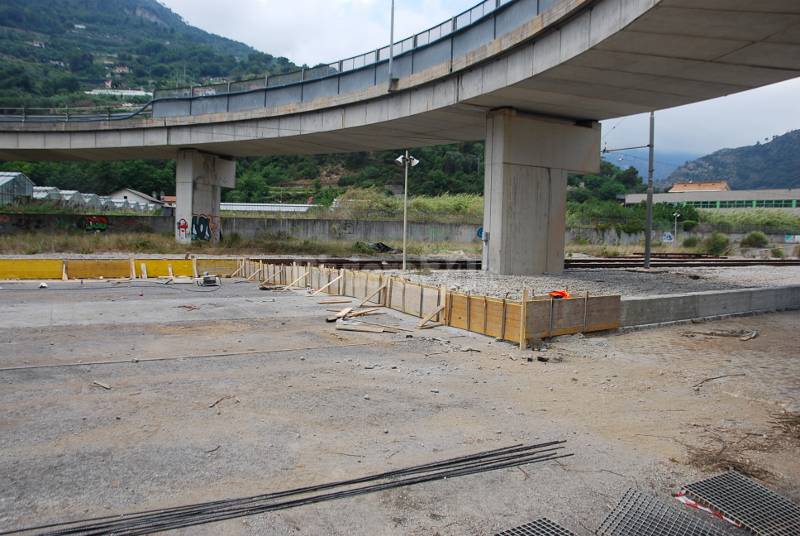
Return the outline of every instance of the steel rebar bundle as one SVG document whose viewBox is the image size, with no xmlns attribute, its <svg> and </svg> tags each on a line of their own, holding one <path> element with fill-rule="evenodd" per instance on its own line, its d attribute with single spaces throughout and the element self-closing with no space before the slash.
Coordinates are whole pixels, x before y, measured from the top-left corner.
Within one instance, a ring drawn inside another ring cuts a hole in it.
<svg viewBox="0 0 800 536">
<path fill-rule="evenodd" d="M 150 510 L 134 513 L 43 525 L 4 532 L 0 535 L 18 534 L 63 535 L 96 535 L 103 534 L 138 535 L 192 526 L 350 497 L 429 482 L 563 458 L 573 455 L 561 452 L 564 441 L 553 441 L 532 445 L 515 445 L 502 448 L 357 478 L 241 498 L 228 499 L 170 508 Z"/>
</svg>

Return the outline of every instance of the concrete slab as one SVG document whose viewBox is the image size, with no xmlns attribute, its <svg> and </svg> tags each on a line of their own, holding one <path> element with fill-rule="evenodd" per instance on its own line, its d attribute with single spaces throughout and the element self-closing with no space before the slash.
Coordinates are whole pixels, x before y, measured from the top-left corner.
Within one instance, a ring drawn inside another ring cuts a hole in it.
<svg viewBox="0 0 800 536">
<path fill-rule="evenodd" d="M 753 467 L 770 473 L 769 485 L 797 500 L 800 469 L 798 445 L 788 442 L 769 424 L 776 407 L 788 404 L 799 386 L 796 347 L 786 335 L 798 324 L 797 312 L 717 323 L 713 329 L 757 328 L 763 335 L 749 343 L 685 333 L 682 327 L 597 338 L 568 338 L 541 352 L 522 352 L 512 346 L 442 328 L 394 334 L 341 333 L 325 322 L 325 307 L 302 295 L 264 292 L 242 282 L 205 295 L 161 289 L 116 289 L 106 285 L 55 284 L 45 292 L 31 284 L 3 285 L 2 302 L 40 317 L 35 326 L 12 327 L 0 321 L 0 367 L 30 367 L 1 371 L 0 480 L 0 531 L 39 523 L 121 513 L 260 493 L 372 473 L 521 442 L 565 438 L 575 457 L 556 463 L 472 476 L 183 530 L 184 534 L 354 535 L 369 534 L 484 535 L 545 515 L 581 535 L 589 535 L 623 491 L 632 485 L 668 499 L 678 485 L 709 474 L 691 461 L 687 447 L 717 446 L 716 440 L 757 449 L 746 453 Z M 52 327 L 41 320 L 66 303 L 82 309 Z M 415 321 L 390 312 L 374 319 L 414 330 Z M 734 373 L 746 367 L 746 377 L 712 381 L 693 391 L 691 386 L 708 377 Z M 177 293 L 184 305 L 200 306 L 179 320 L 173 313 Z M 87 322 L 82 317 L 90 306 L 98 311 Z M 110 358 L 123 363 L 88 364 Z"/>
</svg>

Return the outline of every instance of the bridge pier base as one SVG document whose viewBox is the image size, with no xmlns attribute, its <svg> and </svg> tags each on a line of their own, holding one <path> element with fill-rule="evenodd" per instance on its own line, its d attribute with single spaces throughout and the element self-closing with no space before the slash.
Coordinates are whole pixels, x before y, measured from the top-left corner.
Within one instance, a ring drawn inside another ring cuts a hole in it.
<svg viewBox="0 0 800 536">
<path fill-rule="evenodd" d="M 178 242 L 189 243 L 193 240 L 218 241 L 220 237 L 220 215 L 221 187 L 235 187 L 235 161 L 199 151 L 187 149 L 178 151 L 176 171 L 175 237 Z"/>
<path fill-rule="evenodd" d="M 485 160 L 483 269 L 493 274 L 526 275 L 563 272 L 567 177 L 569 173 L 597 173 L 600 165 L 600 124 L 595 122 L 581 124 L 571 121 L 529 116 L 511 109 L 503 109 L 488 113 Z"/>
</svg>

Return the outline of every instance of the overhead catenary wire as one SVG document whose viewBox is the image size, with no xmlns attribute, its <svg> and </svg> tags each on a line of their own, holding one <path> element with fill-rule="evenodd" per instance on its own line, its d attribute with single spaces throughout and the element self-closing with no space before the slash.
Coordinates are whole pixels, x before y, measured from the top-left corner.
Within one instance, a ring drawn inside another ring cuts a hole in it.
<svg viewBox="0 0 800 536">
<path fill-rule="evenodd" d="M 151 510 L 123 516 L 107 516 L 80 521 L 44 525 L 0 533 L 5 534 L 15 534 L 52 529 L 39 533 L 57 535 L 80 534 L 88 535 L 109 533 L 134 535 L 173 529 L 294 507 L 433 481 L 566 457 L 572 455 L 560 453 L 564 441 L 552 441 L 533 445 L 517 445 L 353 479 L 236 499 L 229 499 L 160 510 Z M 353 486 L 359 484 L 369 484 L 364 486 L 319 494 L 322 491 Z"/>
</svg>

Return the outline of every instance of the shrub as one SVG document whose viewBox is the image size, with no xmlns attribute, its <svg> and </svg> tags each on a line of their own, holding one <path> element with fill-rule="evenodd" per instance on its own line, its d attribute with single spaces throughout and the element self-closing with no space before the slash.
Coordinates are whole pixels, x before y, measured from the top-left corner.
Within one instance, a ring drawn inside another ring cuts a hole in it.
<svg viewBox="0 0 800 536">
<path fill-rule="evenodd" d="M 691 236 L 684 239 L 682 245 L 686 248 L 694 248 L 698 246 L 700 241 L 698 237 L 694 236 Z"/>
<path fill-rule="evenodd" d="M 698 224 L 698 222 L 694 220 L 687 220 L 683 221 L 682 226 L 684 231 L 689 232 L 696 228 Z"/>
<path fill-rule="evenodd" d="M 770 250 L 771 252 L 771 256 L 775 258 L 783 258 L 785 253 L 784 254 L 784 249 L 781 247 L 775 247 Z"/>
<path fill-rule="evenodd" d="M 725 235 L 719 232 L 715 232 L 703 241 L 703 249 L 706 254 L 717 256 L 723 255 L 729 252 L 730 248 L 730 239 Z"/>
<path fill-rule="evenodd" d="M 763 248 L 767 246 L 769 242 L 768 238 L 763 232 L 759 231 L 753 231 L 746 235 L 741 241 L 741 247 L 746 248 Z"/>
</svg>

